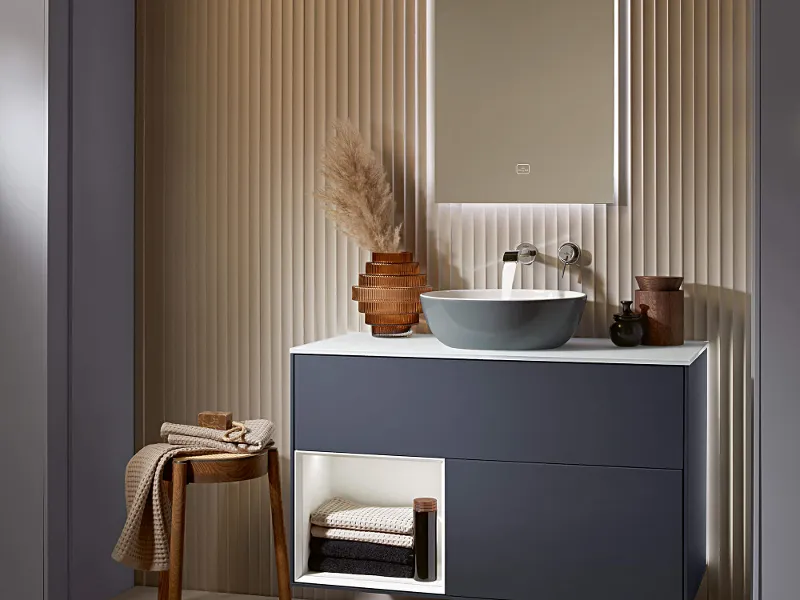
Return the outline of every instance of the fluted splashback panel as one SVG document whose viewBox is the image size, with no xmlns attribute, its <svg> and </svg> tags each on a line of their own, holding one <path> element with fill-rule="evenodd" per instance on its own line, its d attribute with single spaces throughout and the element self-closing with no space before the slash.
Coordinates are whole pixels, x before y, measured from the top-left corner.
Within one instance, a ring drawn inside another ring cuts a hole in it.
<svg viewBox="0 0 800 600">
<path fill-rule="evenodd" d="M 631 299 L 635 274 L 684 275 L 687 339 L 710 339 L 710 395 L 709 594 L 714 600 L 743 599 L 747 596 L 749 452 L 750 154 L 750 5 L 746 0 L 630 0 L 630 173 L 622 203 L 616 206 L 542 205 L 435 205 L 429 195 L 428 0 L 139 0 L 138 222 L 139 260 L 139 441 L 154 442 L 161 420 L 192 421 L 202 409 L 232 410 L 236 417 L 268 416 L 278 425 L 278 444 L 285 457 L 289 446 L 289 346 L 365 327 L 349 292 L 369 257 L 333 230 L 316 205 L 311 193 L 324 184 L 318 172 L 320 152 L 334 118 L 351 118 L 384 161 L 396 196 L 406 242 L 437 288 L 497 288 L 501 253 L 526 240 L 538 246 L 544 260 L 519 270 L 517 286 L 584 291 L 590 298 L 579 334 L 603 337 L 620 299 Z M 276 593 L 265 484 L 251 483 L 212 489 L 195 488 L 190 495 L 186 587 L 264 594 Z M 561 277 L 555 256 L 560 242 L 577 242 L 592 262 Z M 305 591 L 308 598 L 335 598 L 333 592 Z"/>
</svg>

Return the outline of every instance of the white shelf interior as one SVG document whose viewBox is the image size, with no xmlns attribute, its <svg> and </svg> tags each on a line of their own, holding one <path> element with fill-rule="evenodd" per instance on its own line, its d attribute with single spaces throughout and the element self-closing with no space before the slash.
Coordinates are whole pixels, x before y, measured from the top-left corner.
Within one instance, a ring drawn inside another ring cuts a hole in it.
<svg viewBox="0 0 800 600">
<path fill-rule="evenodd" d="M 295 451 L 294 536 L 294 553 L 295 581 L 299 583 L 403 592 L 415 592 L 433 594 L 445 594 L 445 461 L 441 459 L 345 454 Z M 311 512 L 325 501 L 337 495 L 354 501 L 381 506 L 411 506 L 416 497 L 435 497 L 438 501 L 437 543 L 437 580 L 432 582 L 418 582 L 412 579 L 314 572 L 308 570 Z"/>
</svg>

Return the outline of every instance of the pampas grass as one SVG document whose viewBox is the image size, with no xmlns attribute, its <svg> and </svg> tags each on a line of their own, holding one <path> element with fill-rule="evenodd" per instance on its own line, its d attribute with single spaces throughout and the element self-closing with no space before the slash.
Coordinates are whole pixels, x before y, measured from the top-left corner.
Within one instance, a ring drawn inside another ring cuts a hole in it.
<svg viewBox="0 0 800 600">
<path fill-rule="evenodd" d="M 336 121 L 333 126 L 333 135 L 329 140 L 321 161 L 321 171 L 326 179 L 326 189 L 315 192 L 315 196 L 320 202 L 327 216 L 337 228 L 363 248 L 373 252 L 397 252 L 400 247 L 400 233 L 402 225 L 395 227 L 392 223 L 395 204 L 385 169 L 379 159 L 369 148 L 354 125 L 347 121 Z"/>
</svg>

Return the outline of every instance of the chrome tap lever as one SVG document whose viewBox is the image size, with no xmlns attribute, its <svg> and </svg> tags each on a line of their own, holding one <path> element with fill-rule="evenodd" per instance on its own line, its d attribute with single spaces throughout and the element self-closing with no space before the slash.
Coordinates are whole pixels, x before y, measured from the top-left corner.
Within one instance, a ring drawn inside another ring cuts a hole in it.
<svg viewBox="0 0 800 600">
<path fill-rule="evenodd" d="M 566 242 L 559 247 L 558 254 L 559 260 L 563 263 L 562 274 L 563 279 L 567 266 L 577 264 L 581 255 L 581 250 L 579 246 L 571 242 Z"/>
</svg>

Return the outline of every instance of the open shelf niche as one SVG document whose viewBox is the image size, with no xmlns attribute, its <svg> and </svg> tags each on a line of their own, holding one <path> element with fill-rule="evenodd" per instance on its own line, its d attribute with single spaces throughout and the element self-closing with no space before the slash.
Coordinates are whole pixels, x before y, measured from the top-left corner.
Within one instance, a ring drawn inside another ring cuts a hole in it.
<svg viewBox="0 0 800 600">
<path fill-rule="evenodd" d="M 302 584 L 325 585 L 388 591 L 445 594 L 445 461 L 440 459 L 295 451 L 294 516 L 295 520 L 294 559 L 295 582 Z M 432 582 L 418 582 L 412 579 L 310 572 L 308 568 L 310 533 L 310 513 L 325 501 L 337 495 L 354 501 L 382 506 L 412 506 L 414 497 L 435 497 L 438 501 L 437 544 L 437 580 Z"/>
</svg>

